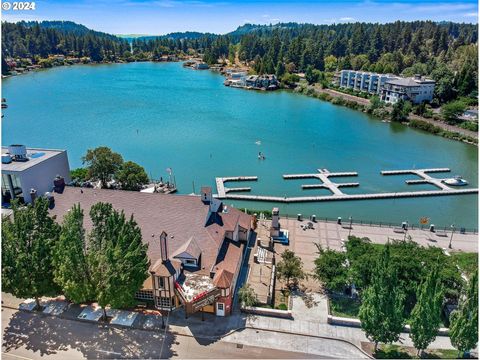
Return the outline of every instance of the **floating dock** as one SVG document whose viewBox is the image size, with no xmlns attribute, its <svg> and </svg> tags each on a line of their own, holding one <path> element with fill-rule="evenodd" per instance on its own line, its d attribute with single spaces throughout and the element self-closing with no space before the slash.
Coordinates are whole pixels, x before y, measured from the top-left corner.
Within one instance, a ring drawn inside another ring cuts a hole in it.
<svg viewBox="0 0 480 360">
<path fill-rule="evenodd" d="M 421 197 L 433 196 L 450 195 L 473 194 L 478 194 L 478 189 L 473 189 L 445 190 L 417 191 L 407 192 L 374 193 L 366 194 L 348 194 L 338 195 L 316 196 L 288 197 L 265 196 L 259 195 L 238 195 L 232 194 L 225 197 L 226 198 L 234 200 L 240 200 L 259 201 L 288 203 L 309 202 L 333 201 L 348 200 L 362 200 L 377 199 L 398 198 Z"/>
<path fill-rule="evenodd" d="M 304 174 L 287 174 L 283 175 L 283 180 L 296 179 L 317 178 L 323 183 L 318 184 L 308 184 L 302 185 L 302 189 L 317 189 L 324 188 L 331 191 L 331 195 L 314 196 L 284 197 L 275 196 L 236 194 L 230 192 L 251 191 L 251 187 L 225 188 L 225 182 L 232 181 L 257 181 L 259 177 L 253 176 L 244 176 L 216 178 L 217 190 L 216 198 L 224 199 L 288 203 L 357 200 L 364 200 L 398 198 L 425 197 L 430 196 L 460 195 L 467 194 L 478 194 L 478 188 L 453 189 L 442 182 L 445 179 L 433 178 L 426 173 L 441 172 L 450 172 L 450 168 L 434 168 L 430 169 L 395 170 L 381 171 L 381 175 L 394 175 L 413 174 L 419 176 L 421 179 L 406 180 L 406 183 L 411 185 L 418 184 L 432 184 L 441 190 L 410 191 L 377 193 L 355 194 L 345 194 L 338 188 L 343 187 L 356 187 L 360 185 L 358 182 L 342 183 L 336 183 L 331 181 L 328 177 L 358 176 L 358 172 L 341 172 L 333 173 L 325 169 L 317 169 L 318 173 Z"/>
</svg>

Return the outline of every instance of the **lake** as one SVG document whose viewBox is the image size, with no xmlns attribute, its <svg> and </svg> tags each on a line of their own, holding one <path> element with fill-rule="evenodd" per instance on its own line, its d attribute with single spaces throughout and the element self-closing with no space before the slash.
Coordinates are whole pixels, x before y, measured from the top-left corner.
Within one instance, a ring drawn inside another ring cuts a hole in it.
<svg viewBox="0 0 480 360">
<path fill-rule="evenodd" d="M 344 188 L 345 194 L 435 189 L 432 185 L 406 185 L 404 181 L 412 176 L 381 176 L 380 170 L 447 167 L 453 171 L 445 177 L 461 174 L 475 188 L 478 183 L 478 160 L 477 147 L 431 135 L 397 124 L 384 123 L 360 112 L 287 91 L 261 92 L 223 87 L 223 77 L 210 71 L 196 71 L 183 68 L 180 63 L 129 63 L 131 64 L 85 65 L 57 68 L 5 79 L 2 83 L 2 92 L 9 106 L 4 112 L 2 138 L 3 144 L 21 143 L 31 147 L 38 147 L 67 149 L 71 168 L 81 167 L 81 158 L 88 149 L 106 144 L 125 158 L 141 164 L 152 178 L 167 178 L 166 167 L 173 168 L 179 193 L 199 192 L 201 185 L 215 186 L 215 176 L 259 176 L 258 182 L 234 184 L 237 186 L 252 186 L 252 194 L 288 196 L 327 194 L 325 190 L 301 190 L 301 184 L 314 184 L 314 180 L 282 180 L 282 173 L 313 173 L 319 168 L 326 168 L 333 172 L 356 171 L 360 175 L 355 178 L 337 178 L 339 182 L 360 181 L 359 188 Z M 310 203 L 278 204 L 281 214 L 301 214 L 332 218 L 352 216 L 354 220 L 419 223 L 419 217 L 427 217 L 438 226 L 477 227 L 478 211 L 478 195 L 451 196 L 399 199 Z M 271 209 L 275 204 L 225 200 L 229 204 L 256 209 Z M 266 155 L 266 160 L 257 160 L 259 150 Z"/>
</svg>

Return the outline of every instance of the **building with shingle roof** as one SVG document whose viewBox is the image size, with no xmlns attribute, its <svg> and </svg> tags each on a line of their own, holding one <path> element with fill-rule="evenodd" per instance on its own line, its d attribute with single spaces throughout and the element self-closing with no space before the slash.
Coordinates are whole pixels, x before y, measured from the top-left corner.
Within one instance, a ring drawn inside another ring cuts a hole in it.
<svg viewBox="0 0 480 360">
<path fill-rule="evenodd" d="M 229 314 L 237 277 L 241 267 L 245 245 L 252 232 L 252 217 L 232 207 L 225 205 L 211 195 L 211 188 L 202 188 L 202 196 L 156 194 L 128 191 L 66 187 L 62 194 L 55 194 L 55 206 L 50 211 L 60 222 L 73 205 L 79 203 L 87 214 L 91 206 L 99 202 L 111 203 L 114 209 L 124 211 L 127 217 L 133 216 L 141 230 L 143 241 L 148 244 L 148 256 L 150 260 L 150 277 L 144 282 L 143 287 L 137 294 L 138 299 L 154 301 L 157 308 L 170 310 L 183 305 L 189 314 L 201 309 L 222 315 Z M 85 230 L 90 231 L 93 224 L 87 215 L 84 220 Z"/>
</svg>

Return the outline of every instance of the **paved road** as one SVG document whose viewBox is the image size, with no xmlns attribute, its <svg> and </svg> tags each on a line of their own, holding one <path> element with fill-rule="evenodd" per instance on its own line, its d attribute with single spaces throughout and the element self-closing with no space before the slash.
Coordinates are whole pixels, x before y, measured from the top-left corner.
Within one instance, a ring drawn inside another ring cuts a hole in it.
<svg viewBox="0 0 480 360">
<path fill-rule="evenodd" d="M 173 357 L 188 358 L 312 358 L 319 356 L 301 353 L 247 345 L 240 345 L 236 342 L 217 341 L 205 340 L 184 336 L 178 336 L 167 333 L 166 335 L 148 331 L 113 328 L 26 312 L 2 308 L 2 330 L 3 334 L 2 351 L 2 359 L 38 359 L 48 357 L 48 359 L 121 358 L 169 358 Z"/>
</svg>

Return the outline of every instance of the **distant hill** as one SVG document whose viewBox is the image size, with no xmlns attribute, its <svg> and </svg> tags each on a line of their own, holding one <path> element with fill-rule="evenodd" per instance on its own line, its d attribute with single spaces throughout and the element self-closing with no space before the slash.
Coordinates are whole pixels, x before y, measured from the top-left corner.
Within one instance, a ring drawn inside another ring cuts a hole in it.
<svg viewBox="0 0 480 360">
<path fill-rule="evenodd" d="M 265 32 L 272 31 L 278 29 L 295 29 L 303 27 L 305 24 L 291 22 L 289 23 L 280 23 L 267 25 L 253 24 L 248 23 L 240 26 L 235 30 L 227 34 L 233 36 L 239 36 L 247 34 L 254 32 Z"/>
<path fill-rule="evenodd" d="M 35 21 L 21 21 L 16 24 L 31 28 L 36 25 L 38 25 L 44 29 L 53 29 L 64 33 L 68 33 L 79 36 L 83 36 L 89 33 L 99 37 L 111 39 L 118 39 L 118 37 L 114 35 L 106 33 L 93 30 L 83 25 L 70 21 L 43 21 L 39 22 Z"/>
</svg>

